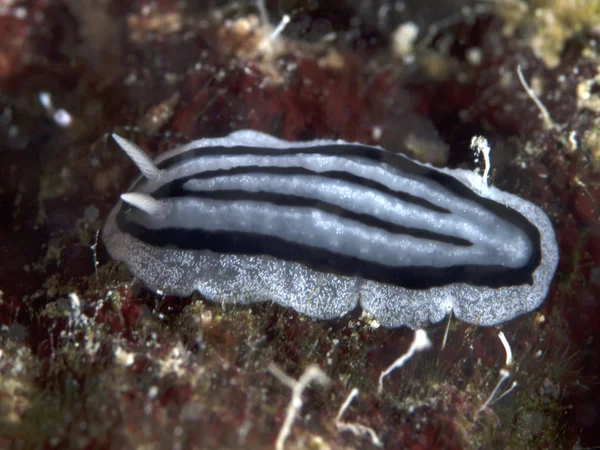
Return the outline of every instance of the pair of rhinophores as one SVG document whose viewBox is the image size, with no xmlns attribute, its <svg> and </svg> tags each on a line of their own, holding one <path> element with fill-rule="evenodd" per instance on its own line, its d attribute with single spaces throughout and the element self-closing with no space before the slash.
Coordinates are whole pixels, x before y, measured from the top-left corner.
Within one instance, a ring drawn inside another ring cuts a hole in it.
<svg viewBox="0 0 600 450">
<path fill-rule="evenodd" d="M 331 140 L 288 142 L 259 132 L 243 130 L 221 138 L 197 140 L 167 152 L 152 161 L 137 145 L 113 134 L 113 138 L 143 173 L 109 214 L 102 236 L 111 257 L 124 263 L 150 289 L 171 295 L 188 296 L 194 291 L 215 302 L 245 304 L 270 300 L 317 319 L 334 319 L 347 313 L 359 305 L 385 327 L 407 326 L 415 328 L 440 321 L 451 311 L 462 321 L 480 325 L 495 325 L 534 309 L 544 300 L 557 265 L 558 251 L 552 224 L 541 208 L 514 195 L 483 185 L 479 175 L 461 169 L 438 169 L 377 147 Z"/>
</svg>

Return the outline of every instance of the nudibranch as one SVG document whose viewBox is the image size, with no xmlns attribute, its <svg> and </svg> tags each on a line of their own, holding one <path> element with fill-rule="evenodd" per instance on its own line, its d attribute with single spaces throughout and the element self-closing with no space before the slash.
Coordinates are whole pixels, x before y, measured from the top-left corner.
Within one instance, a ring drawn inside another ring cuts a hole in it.
<svg viewBox="0 0 600 450">
<path fill-rule="evenodd" d="M 360 306 L 384 327 L 420 327 L 440 321 L 451 311 L 462 321 L 480 325 L 495 325 L 537 308 L 546 296 L 559 259 L 553 225 L 541 208 L 513 194 L 482 185 L 480 176 L 468 170 L 434 168 L 381 148 L 336 140 L 289 142 L 255 131 L 243 130 L 221 138 L 196 140 L 152 159 L 134 143 L 113 134 L 115 140 L 142 172 L 108 216 L 101 236 L 112 259 L 122 261 L 150 290 L 185 297 L 196 291 L 208 301 L 243 304 L 271 301 L 318 319 L 335 319 Z"/>
</svg>

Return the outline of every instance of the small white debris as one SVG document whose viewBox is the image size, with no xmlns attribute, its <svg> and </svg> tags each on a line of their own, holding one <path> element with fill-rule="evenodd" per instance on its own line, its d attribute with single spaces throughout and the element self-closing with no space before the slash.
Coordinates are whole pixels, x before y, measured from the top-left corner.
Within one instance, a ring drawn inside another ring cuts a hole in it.
<svg viewBox="0 0 600 450">
<path fill-rule="evenodd" d="M 94 243 L 90 246 L 91 252 L 92 250 L 92 255 L 95 272 L 95 275 L 96 281 L 98 276 L 97 274 L 99 263 L 98 264 L 97 253 L 97 247 L 99 238 L 100 230 L 101 229 L 97 229 L 95 235 Z"/>
<path fill-rule="evenodd" d="M 373 329 L 377 329 L 381 327 L 381 323 L 374 319 L 372 314 L 368 312 L 363 310 L 361 314 L 360 319 L 370 327 Z"/>
<path fill-rule="evenodd" d="M 278 25 L 274 30 L 269 37 L 270 41 L 277 39 L 279 36 L 290 22 L 291 21 L 290 16 L 286 14 L 282 18 L 282 19 Z"/>
<path fill-rule="evenodd" d="M 289 435 L 295 417 L 298 413 L 303 405 L 302 394 L 304 390 L 312 381 L 316 381 L 323 386 L 328 386 L 330 381 L 326 374 L 316 365 L 310 365 L 297 381 L 290 377 L 278 368 L 275 364 L 271 363 L 268 367 L 269 372 L 273 375 L 280 381 L 292 389 L 292 396 L 286 412 L 286 416 L 283 423 L 277 438 L 275 446 L 276 450 L 283 450 L 285 441 Z"/>
<path fill-rule="evenodd" d="M 41 104 L 46 110 L 53 109 L 52 101 L 49 93 L 44 91 L 43 91 L 38 94 L 38 98 Z"/>
<path fill-rule="evenodd" d="M 525 79 L 520 64 L 517 67 L 517 73 L 520 81 L 523 87 L 528 95 L 534 102 L 540 111 L 541 113 L 545 128 L 548 129 L 556 129 L 556 126 L 552 120 L 550 115 L 547 109 L 533 90 L 529 85 Z"/>
<path fill-rule="evenodd" d="M 54 112 L 54 113 L 52 117 L 56 124 L 63 128 L 65 128 L 71 125 L 72 121 L 72 117 L 70 113 L 63 109 L 59 109 Z"/>
<path fill-rule="evenodd" d="M 507 391 L 497 398 L 495 400 L 494 398 L 497 392 L 501 386 L 511 374 L 507 367 L 511 366 L 513 361 L 512 351 L 510 346 L 503 332 L 501 331 L 497 334 L 505 350 L 506 354 L 505 368 L 501 369 L 500 372 L 501 377 L 490 395 L 481 408 L 477 412 L 478 415 L 480 413 L 485 409 L 491 404 L 497 401 L 512 391 L 518 384 L 515 380 L 512 385 Z"/>
<path fill-rule="evenodd" d="M 81 309 L 81 302 L 76 292 L 68 295 L 70 302 L 71 311 L 71 315 L 70 319 L 72 324 L 74 328 L 84 328 L 88 326 L 88 318 L 82 314 Z"/>
<path fill-rule="evenodd" d="M 156 385 L 152 385 L 148 390 L 148 398 L 152 400 L 155 399 L 158 394 L 159 390 L 159 389 Z"/>
<path fill-rule="evenodd" d="M 480 66 L 483 58 L 481 49 L 477 47 L 472 47 L 467 50 L 466 54 L 466 58 L 469 63 L 474 66 Z"/>
<path fill-rule="evenodd" d="M 336 40 L 337 38 L 337 33 L 335 32 L 329 32 L 322 37 L 322 42 L 325 43 L 330 43 Z"/>
<path fill-rule="evenodd" d="M 512 351 L 510 346 L 503 332 L 499 330 L 498 336 L 500 340 L 504 347 L 506 354 L 506 360 L 505 365 L 509 367 L 512 363 Z"/>
<path fill-rule="evenodd" d="M 71 114 L 67 111 L 63 109 L 55 109 L 51 97 L 49 93 L 42 90 L 38 95 L 38 99 L 48 115 L 53 119 L 56 124 L 63 128 L 70 126 L 73 120 Z"/>
<path fill-rule="evenodd" d="M 477 412 L 477 414 L 481 413 L 490 404 L 497 392 L 500 387 L 504 382 L 510 375 L 509 371 L 505 369 L 501 369 L 500 372 L 501 377 L 490 395 L 486 401 L 483 405 Z"/>
<path fill-rule="evenodd" d="M 495 403 L 505 396 L 509 394 L 514 388 L 518 386 L 518 382 L 516 381 L 514 381 L 509 389 L 492 401 L 491 404 Z"/>
<path fill-rule="evenodd" d="M 28 12 L 27 8 L 23 6 L 24 7 L 15 7 L 13 10 L 13 16 L 18 19 L 22 20 L 26 18 L 28 14 Z"/>
<path fill-rule="evenodd" d="M 280 22 L 274 30 L 265 38 L 260 42 L 258 46 L 258 50 L 262 53 L 267 54 L 271 54 L 276 53 L 275 49 L 275 45 L 281 34 L 287 25 L 291 20 L 290 16 L 286 14 L 282 18 Z M 263 24 L 264 27 L 269 25 Z"/>
<path fill-rule="evenodd" d="M 381 323 L 374 319 L 372 319 L 368 321 L 368 325 L 373 329 L 377 329 L 381 327 Z"/>
<path fill-rule="evenodd" d="M 571 131 L 568 138 L 570 145 L 569 149 L 571 152 L 575 152 L 578 148 L 577 133 L 576 131 Z"/>
<path fill-rule="evenodd" d="M 489 155 L 491 150 L 489 146 L 488 141 L 482 136 L 474 136 L 471 141 L 471 148 L 478 156 L 479 154 L 483 155 L 485 168 L 482 177 L 480 190 L 488 189 L 488 181 L 490 166 L 491 166 L 490 161 Z M 478 162 L 478 159 L 475 160 Z"/>
<path fill-rule="evenodd" d="M 353 388 L 351 392 L 341 406 L 336 417 L 335 423 L 339 432 L 349 431 L 358 437 L 366 435 L 370 438 L 372 443 L 381 448 L 383 444 L 373 429 L 369 427 L 357 423 L 343 422 L 341 418 L 355 397 L 358 395 L 359 391 L 357 388 Z"/>
<path fill-rule="evenodd" d="M 213 320 L 213 315 L 211 311 L 209 310 L 205 310 L 201 313 L 200 318 L 200 322 L 202 327 L 206 328 L 208 327 L 212 324 Z"/>
<path fill-rule="evenodd" d="M 69 297 L 71 304 L 72 309 L 74 313 L 77 317 L 80 313 L 80 311 L 81 303 L 77 294 L 76 293 L 73 293 L 69 294 Z"/>
<path fill-rule="evenodd" d="M 447 340 L 449 333 L 452 315 L 452 311 L 450 311 L 448 315 L 448 320 L 444 335 L 441 346 L 441 350 L 444 350 Z"/>
<path fill-rule="evenodd" d="M 546 319 L 544 315 L 540 313 L 537 313 L 535 319 L 536 323 L 540 324 L 545 323 Z"/>
<path fill-rule="evenodd" d="M 430 348 L 432 344 L 425 330 L 421 329 L 417 329 L 413 340 L 408 350 L 380 375 L 379 379 L 378 392 L 381 393 L 383 389 L 383 378 L 390 374 L 394 370 L 401 367 L 418 351 L 422 351 Z"/>
<path fill-rule="evenodd" d="M 407 22 L 400 25 L 392 34 L 392 51 L 394 55 L 403 59 L 407 63 L 414 62 L 414 43 L 419 33 L 419 28 L 414 22 Z"/>
<path fill-rule="evenodd" d="M 371 136 L 374 141 L 378 141 L 381 139 L 382 135 L 382 131 L 381 127 L 377 126 L 374 126 L 371 132 Z"/>
<path fill-rule="evenodd" d="M 121 347 L 117 347 L 114 351 L 115 362 L 120 365 L 127 367 L 131 366 L 135 360 L 135 355 L 122 349 Z"/>
</svg>

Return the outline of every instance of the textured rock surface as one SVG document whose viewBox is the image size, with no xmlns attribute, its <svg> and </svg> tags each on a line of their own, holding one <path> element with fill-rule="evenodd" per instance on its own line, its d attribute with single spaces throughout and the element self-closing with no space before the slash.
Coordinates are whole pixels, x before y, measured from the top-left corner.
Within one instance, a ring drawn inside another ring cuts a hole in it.
<svg viewBox="0 0 600 450">
<path fill-rule="evenodd" d="M 285 12 L 293 19 L 280 38 L 268 40 L 274 26 L 265 26 L 252 2 L 207 2 L 205 7 L 175 1 L 95 2 L 33 0 L 0 4 L 0 229 L 0 447 L 126 448 L 131 447 L 273 448 L 291 392 L 266 370 L 272 361 L 296 380 L 307 366 L 317 363 L 333 381 L 329 389 L 309 388 L 286 445 L 290 448 L 351 448 L 371 446 L 369 440 L 335 430 L 338 408 L 354 386 L 361 391 L 343 418 L 374 428 L 387 448 L 566 448 L 600 445 L 595 432 L 600 415 L 600 339 L 597 325 L 600 318 L 600 82 L 593 2 L 585 2 L 585 18 L 568 8 L 568 2 L 537 2 L 538 9 L 520 2 L 472 3 L 427 1 L 399 10 L 394 2 L 339 1 L 333 9 L 311 1 L 267 2 L 269 19 L 277 23 Z M 539 311 L 501 326 L 515 357 L 500 393 L 518 383 L 511 392 L 479 413 L 504 369 L 505 352 L 494 328 L 476 328 L 452 321 L 445 348 L 441 348 L 446 322 L 427 330 L 434 346 L 386 378 L 383 394 L 376 393 L 378 376 L 411 345 L 412 331 L 382 329 L 358 311 L 339 322 L 318 322 L 273 305 L 237 307 L 208 304 L 197 298 L 162 298 L 143 289 L 122 267 L 109 260 L 95 238 L 104 218 L 136 171 L 108 137 L 113 131 L 132 139 L 154 156 L 176 144 L 200 137 L 219 136 L 240 128 L 252 128 L 288 139 L 339 138 L 379 144 L 393 151 L 402 141 L 420 160 L 469 168 L 475 167 L 468 143 L 474 134 L 484 134 L 492 146 L 492 183 L 542 206 L 554 222 L 562 255 L 550 295 Z M 546 106 L 554 125 L 540 119 L 539 111 L 520 83 L 515 69 L 519 63 L 529 84 Z"/>
</svg>

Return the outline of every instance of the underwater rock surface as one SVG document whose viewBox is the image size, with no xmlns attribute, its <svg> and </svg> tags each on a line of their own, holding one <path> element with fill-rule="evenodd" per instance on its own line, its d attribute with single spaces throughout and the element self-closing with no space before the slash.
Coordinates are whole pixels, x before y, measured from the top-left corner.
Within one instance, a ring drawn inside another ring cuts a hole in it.
<svg viewBox="0 0 600 450">
<path fill-rule="evenodd" d="M 283 380 L 300 380 L 306 368 L 317 365 L 331 382 L 309 384 L 302 394 L 303 404 L 285 441 L 286 448 L 367 448 L 379 442 L 386 448 L 564 448 L 596 446 L 600 402 L 600 342 L 597 324 L 600 318 L 600 126 L 597 11 L 590 0 L 573 9 L 565 4 L 528 6 L 523 2 L 474 3 L 427 1 L 398 9 L 392 1 L 339 1 L 334 8 L 311 1 L 267 2 L 263 12 L 252 2 L 177 2 L 173 1 L 97 2 L 32 0 L 0 6 L 0 333 L 0 447 L 88 447 L 273 448 L 293 393 Z M 208 303 L 196 295 L 186 298 L 161 296 L 144 289 L 122 265 L 111 260 L 97 236 L 102 223 L 136 171 L 108 136 L 114 132 L 135 142 L 153 157 L 192 139 L 223 136 L 240 129 L 253 129 L 288 140 L 339 139 L 381 146 L 393 152 L 406 147 L 413 158 L 440 166 L 479 169 L 469 145 L 473 135 L 484 135 L 491 145 L 491 184 L 543 207 L 554 225 L 560 252 L 559 266 L 548 297 L 538 310 L 500 326 L 513 355 L 510 363 L 497 329 L 444 321 L 426 330 L 432 345 L 386 376 L 382 392 L 377 391 L 380 374 L 409 349 L 415 332 L 407 329 L 387 330 L 359 310 L 335 321 L 317 321 L 269 303 L 249 307 Z M 340 421 L 371 428 L 379 440 L 341 428 Z M 518 77 L 518 65 L 528 86 L 548 111 L 545 117 Z M 336 421 L 341 406 L 355 387 L 360 391 Z M 291 18 L 281 34 L 276 28 L 285 13 Z M 288 378 L 274 376 L 273 362 Z"/>
</svg>

